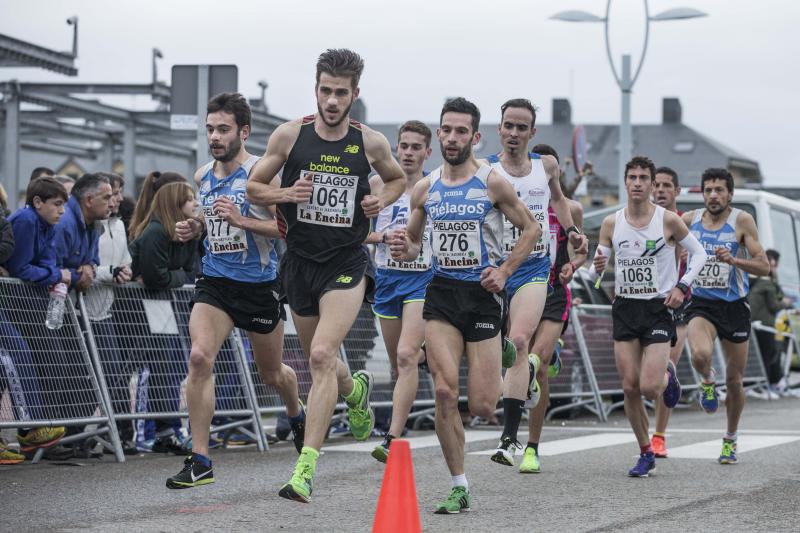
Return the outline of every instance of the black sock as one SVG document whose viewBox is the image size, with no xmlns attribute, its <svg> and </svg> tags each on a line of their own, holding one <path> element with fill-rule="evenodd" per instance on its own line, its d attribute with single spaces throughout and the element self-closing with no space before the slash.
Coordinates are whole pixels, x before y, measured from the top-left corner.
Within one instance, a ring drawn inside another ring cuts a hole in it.
<svg viewBox="0 0 800 533">
<path fill-rule="evenodd" d="M 509 437 L 516 441 L 522 414 L 525 401 L 511 398 L 503 398 L 504 418 L 504 425 L 503 436 Z"/>
<path fill-rule="evenodd" d="M 538 442 L 534 442 L 528 441 L 527 446 L 528 447 L 533 448 L 537 455 L 538 455 Z"/>
</svg>

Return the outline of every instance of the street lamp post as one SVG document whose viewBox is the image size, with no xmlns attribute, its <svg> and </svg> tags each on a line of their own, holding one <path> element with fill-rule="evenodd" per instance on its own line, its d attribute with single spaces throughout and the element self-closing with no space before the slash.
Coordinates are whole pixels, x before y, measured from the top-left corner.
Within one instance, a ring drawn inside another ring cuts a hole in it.
<svg viewBox="0 0 800 533">
<path fill-rule="evenodd" d="M 569 22 L 602 22 L 604 26 L 604 34 L 607 57 L 615 80 L 621 92 L 621 114 L 619 135 L 618 186 L 618 196 L 621 203 L 625 201 L 624 172 L 625 165 L 632 155 L 631 96 L 633 87 L 641 71 L 647 50 L 649 38 L 649 23 L 671 20 L 681 20 L 708 16 L 704 12 L 691 8 L 682 7 L 670 9 L 650 17 L 648 0 L 643 0 L 645 9 L 645 35 L 642 50 L 635 72 L 631 77 L 631 56 L 627 54 L 622 54 L 621 75 L 617 71 L 611 53 L 609 35 L 609 17 L 612 0 L 607 0 L 605 16 L 601 17 L 585 11 L 575 10 L 559 12 L 549 18 Z"/>
</svg>

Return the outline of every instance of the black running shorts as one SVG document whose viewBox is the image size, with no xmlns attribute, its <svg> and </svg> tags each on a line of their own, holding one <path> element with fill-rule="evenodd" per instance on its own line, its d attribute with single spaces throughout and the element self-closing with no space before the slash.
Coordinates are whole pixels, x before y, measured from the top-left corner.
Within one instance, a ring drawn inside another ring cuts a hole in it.
<svg viewBox="0 0 800 533">
<path fill-rule="evenodd" d="M 329 291 L 355 288 L 366 276 L 367 286 L 364 300 L 372 304 L 374 292 L 374 271 L 366 248 L 360 247 L 353 249 L 345 249 L 326 263 L 319 263 L 297 256 L 288 250 L 282 257 L 279 270 L 284 294 L 292 311 L 300 316 L 319 316 L 319 302 L 322 296 Z"/>
<path fill-rule="evenodd" d="M 450 324 L 460 331 L 465 342 L 476 342 L 493 338 L 499 334 L 506 310 L 506 291 L 495 294 L 484 289 L 479 282 L 470 282 L 435 276 L 427 287 L 422 317 L 426 320 L 440 320 Z"/>
<path fill-rule="evenodd" d="M 751 331 L 751 317 L 750 306 L 744 298 L 730 302 L 726 301 L 700 298 L 693 296 L 687 311 L 688 321 L 698 316 L 704 318 L 713 324 L 720 338 L 736 343 L 741 343 L 749 340 Z"/>
<path fill-rule="evenodd" d="M 224 311 L 231 319 L 236 327 L 248 331 L 261 334 L 268 334 L 272 332 L 281 320 L 285 320 L 285 310 L 279 299 L 279 284 L 277 280 L 261 283 L 253 283 L 243 282 L 217 277 L 202 277 L 197 280 L 192 303 L 202 303 L 210 305 Z"/>
<path fill-rule="evenodd" d="M 612 306 L 613 337 L 614 341 L 626 341 L 639 340 L 642 346 L 658 343 L 664 343 L 669 342 L 673 345 L 677 342 L 674 323 L 671 309 L 664 305 L 664 299 L 659 298 L 646 300 L 616 297 Z"/>
</svg>

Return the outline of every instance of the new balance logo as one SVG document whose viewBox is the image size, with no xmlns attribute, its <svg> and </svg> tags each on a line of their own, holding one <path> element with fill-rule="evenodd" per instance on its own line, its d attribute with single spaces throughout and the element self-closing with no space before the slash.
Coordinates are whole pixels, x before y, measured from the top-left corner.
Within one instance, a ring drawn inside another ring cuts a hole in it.
<svg viewBox="0 0 800 533">
<path fill-rule="evenodd" d="M 357 154 L 359 151 L 359 146 L 350 144 L 345 147 L 344 150 L 345 153 L 353 154 Z"/>
<path fill-rule="evenodd" d="M 336 279 L 336 283 L 350 284 L 352 282 L 353 278 L 350 276 L 341 275 Z"/>
</svg>

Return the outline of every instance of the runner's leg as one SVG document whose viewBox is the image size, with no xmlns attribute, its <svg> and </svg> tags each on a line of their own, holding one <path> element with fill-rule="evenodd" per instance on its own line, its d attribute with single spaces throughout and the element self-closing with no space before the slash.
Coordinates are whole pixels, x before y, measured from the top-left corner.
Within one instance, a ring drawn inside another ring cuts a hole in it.
<svg viewBox="0 0 800 533">
<path fill-rule="evenodd" d="M 549 320 L 542 320 L 539 325 L 533 341 L 533 346 L 531 352 L 540 356 L 541 363 L 537 376 L 541 392 L 539 403 L 529 411 L 528 427 L 529 431 L 528 441 L 538 445 L 547 409 L 549 405 L 549 391 L 548 368 L 557 341 L 561 334 L 563 323 Z"/>
<path fill-rule="evenodd" d="M 281 320 L 273 331 L 268 334 L 262 334 L 251 332 L 247 332 L 259 374 L 264 384 L 275 387 L 284 402 L 289 417 L 299 416 L 300 408 L 297 379 L 295 372 L 291 367 L 282 363 L 284 331 L 284 324 Z"/>
<path fill-rule="evenodd" d="M 726 358 L 726 397 L 725 401 L 727 416 L 727 430 L 729 434 L 735 435 L 738 429 L 739 422 L 745 403 L 745 396 L 743 386 L 743 376 L 747 361 L 749 346 L 749 341 L 740 343 L 735 343 L 724 339 L 720 341 Z"/>
<path fill-rule="evenodd" d="M 622 384 L 624 396 L 624 408 L 640 449 L 649 445 L 649 438 L 647 432 L 647 416 L 642 398 L 642 394 L 639 382 L 642 364 L 642 349 L 639 340 L 630 341 L 614 341 L 614 348 L 616 365 Z"/>
<path fill-rule="evenodd" d="M 705 381 L 713 381 L 713 371 L 712 360 L 714 345 L 714 340 L 717 334 L 716 329 L 710 321 L 703 317 L 699 316 L 695 316 L 689 321 L 687 339 L 690 345 L 693 367 L 701 376 Z"/>
<path fill-rule="evenodd" d="M 421 358 L 421 351 L 420 347 L 424 339 L 425 331 L 425 323 L 422 317 L 423 301 L 413 301 L 403 305 L 402 329 L 399 338 L 395 355 L 396 359 L 397 377 L 393 393 L 393 402 L 392 419 L 389 432 L 393 437 L 400 437 L 405 426 L 414 400 L 417 394 L 419 378 L 417 365 Z"/>
</svg>

